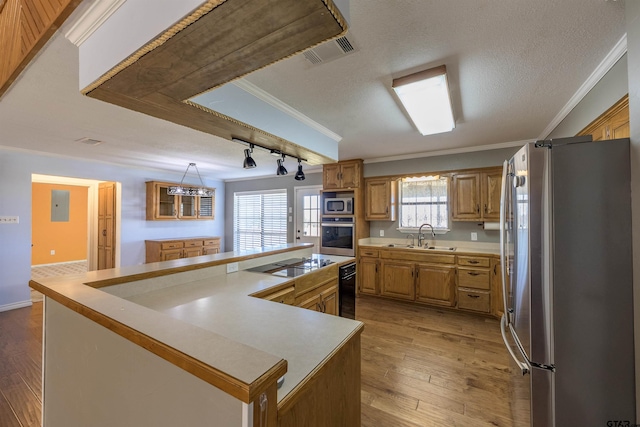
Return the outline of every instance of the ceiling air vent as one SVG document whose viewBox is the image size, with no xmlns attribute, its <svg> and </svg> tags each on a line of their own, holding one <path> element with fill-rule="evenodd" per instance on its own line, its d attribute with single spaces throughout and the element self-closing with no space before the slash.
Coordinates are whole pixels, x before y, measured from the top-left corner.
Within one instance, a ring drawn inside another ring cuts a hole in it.
<svg viewBox="0 0 640 427">
<path fill-rule="evenodd" d="M 77 139 L 76 142 L 79 142 L 87 145 L 94 146 L 101 144 L 103 141 L 98 140 L 85 137 L 86 138 Z"/>
<path fill-rule="evenodd" d="M 305 51 L 303 54 L 306 60 L 310 62 L 311 64 L 316 65 L 333 60 L 351 53 L 356 50 L 352 41 L 345 36 L 339 38 L 322 44 L 312 49 Z"/>
</svg>

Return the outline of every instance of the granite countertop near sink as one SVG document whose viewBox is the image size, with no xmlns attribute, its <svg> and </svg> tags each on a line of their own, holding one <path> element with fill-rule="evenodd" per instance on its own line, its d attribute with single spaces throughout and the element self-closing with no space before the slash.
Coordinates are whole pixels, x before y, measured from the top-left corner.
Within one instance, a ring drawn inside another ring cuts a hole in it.
<svg viewBox="0 0 640 427">
<path fill-rule="evenodd" d="M 388 238 L 379 238 L 369 237 L 358 241 L 360 247 L 371 247 L 397 249 L 414 250 L 429 253 L 444 253 L 462 255 L 471 255 L 475 254 L 480 255 L 500 255 L 499 243 L 440 240 L 435 239 L 435 246 L 432 239 L 427 239 L 431 246 L 442 247 L 454 247 L 456 250 L 447 250 L 425 249 L 417 246 L 411 247 L 408 243 L 408 239 Z"/>
</svg>

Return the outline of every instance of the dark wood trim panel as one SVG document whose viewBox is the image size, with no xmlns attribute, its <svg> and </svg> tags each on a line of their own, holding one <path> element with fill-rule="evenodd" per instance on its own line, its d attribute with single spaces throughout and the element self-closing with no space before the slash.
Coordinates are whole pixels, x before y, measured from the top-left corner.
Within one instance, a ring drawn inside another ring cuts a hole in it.
<svg viewBox="0 0 640 427">
<path fill-rule="evenodd" d="M 265 0 L 222 1 L 218 0 L 208 2 L 123 61 L 82 91 L 88 96 L 230 140 L 235 137 L 254 142 L 259 140 L 261 146 L 278 150 L 288 155 L 307 159 L 309 164 L 330 163 L 332 159 L 261 130 L 187 102 L 190 98 L 242 77 L 252 72 L 292 56 L 318 44 L 341 35 L 346 31 L 346 23 L 331 0 L 284 0 L 276 2 Z"/>
</svg>

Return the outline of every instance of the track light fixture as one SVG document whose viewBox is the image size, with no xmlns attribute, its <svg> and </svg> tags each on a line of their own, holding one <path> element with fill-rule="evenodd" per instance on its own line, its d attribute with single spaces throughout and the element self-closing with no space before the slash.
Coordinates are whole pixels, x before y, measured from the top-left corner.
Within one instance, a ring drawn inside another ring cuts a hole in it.
<svg viewBox="0 0 640 427">
<path fill-rule="evenodd" d="M 285 159 L 285 155 L 283 154 L 282 153 L 282 158 L 277 160 L 277 174 L 278 176 L 282 175 L 286 175 L 289 173 L 288 172 L 284 166 L 283 164 Z"/>
<path fill-rule="evenodd" d="M 251 155 L 255 146 L 263 149 L 269 151 L 271 155 L 278 157 L 276 174 L 279 176 L 288 174 L 288 172 L 284 165 L 285 158 L 288 156 L 298 160 L 298 169 L 294 178 L 299 181 L 304 180 L 305 179 L 305 175 L 302 169 L 301 161 L 306 161 L 306 159 L 286 154 L 279 150 L 266 147 L 234 137 L 232 141 L 248 145 L 250 147 L 244 150 L 244 157 L 243 168 L 248 169 L 258 167 Z"/>
<path fill-rule="evenodd" d="M 302 169 L 301 159 L 299 157 L 298 160 L 298 169 L 295 175 L 294 179 L 300 181 L 306 180 L 305 179 L 305 175 Z"/>
<path fill-rule="evenodd" d="M 257 165 L 253 158 L 252 159 L 251 154 L 253 151 L 254 145 L 250 143 L 250 148 L 245 150 L 244 149 L 245 157 L 243 165 L 244 169 L 248 169 L 255 168 Z"/>
</svg>

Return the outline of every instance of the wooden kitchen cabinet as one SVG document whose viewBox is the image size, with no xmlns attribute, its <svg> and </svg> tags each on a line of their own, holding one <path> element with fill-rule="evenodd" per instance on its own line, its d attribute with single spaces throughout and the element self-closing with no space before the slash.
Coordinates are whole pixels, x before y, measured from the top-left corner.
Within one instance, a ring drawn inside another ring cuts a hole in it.
<svg viewBox="0 0 640 427">
<path fill-rule="evenodd" d="M 327 289 L 320 294 L 320 299 L 322 307 L 322 312 L 328 314 L 338 316 L 339 311 L 338 300 L 338 287 L 337 283 L 328 289 Z"/>
<path fill-rule="evenodd" d="M 491 297 L 492 301 L 492 313 L 498 318 L 502 317 L 504 310 L 503 287 L 502 283 L 501 268 L 501 263 L 499 257 L 491 260 L 492 288 L 492 293 Z M 509 280 L 509 276 L 507 274 L 507 281 Z"/>
<path fill-rule="evenodd" d="M 455 306 L 456 302 L 456 268 L 453 266 L 449 267 L 443 266 L 424 264 L 418 264 L 416 267 L 417 274 L 416 281 L 416 301 L 451 307 Z"/>
<path fill-rule="evenodd" d="M 362 250 L 363 253 L 359 261 L 358 275 L 357 279 L 359 280 L 359 292 L 364 294 L 379 295 L 379 281 L 378 276 L 379 266 L 378 251 Z M 375 251 L 375 257 L 371 256 L 364 256 L 367 254 Z"/>
<path fill-rule="evenodd" d="M 414 263 L 394 260 L 383 260 L 381 263 L 381 279 L 380 294 L 384 296 L 414 301 L 415 299 L 415 286 L 414 282 L 415 274 L 415 270 Z"/>
<path fill-rule="evenodd" d="M 478 256 L 458 256 L 458 286 L 457 290 L 458 298 L 458 308 L 465 310 L 487 313 L 491 313 L 491 285 L 492 273 L 490 268 L 492 260 L 488 257 Z"/>
<path fill-rule="evenodd" d="M 146 220 L 207 220 L 214 219 L 215 213 L 215 201 L 214 196 L 191 196 L 183 195 L 181 196 L 168 194 L 169 187 L 177 184 L 153 181 L 146 182 Z"/>
<path fill-rule="evenodd" d="M 146 258 L 145 263 L 172 260 L 216 253 L 220 251 L 220 237 L 192 237 L 194 238 L 171 239 L 145 240 Z"/>
<path fill-rule="evenodd" d="M 358 188 L 362 179 L 362 160 L 357 159 L 340 162 L 333 164 L 327 164 L 323 165 L 323 186 L 324 190 Z"/>
<path fill-rule="evenodd" d="M 576 135 L 578 136 L 587 135 L 592 135 L 593 141 L 627 138 L 630 136 L 629 111 L 629 106 L 628 95 L 626 95 Z"/>
<path fill-rule="evenodd" d="M 296 279 L 295 284 L 295 304 L 299 307 L 334 315 L 338 315 L 338 291 L 338 267 L 336 263 L 316 271 L 308 273 Z"/>
<path fill-rule="evenodd" d="M 365 220 L 378 220 L 395 221 L 397 208 L 397 180 L 389 178 L 374 178 L 365 180 Z"/>
<path fill-rule="evenodd" d="M 499 168 L 490 168 L 486 169 L 454 174 L 452 180 L 452 219 L 459 221 L 495 221 L 499 220 L 501 189 L 502 170 Z"/>
</svg>

